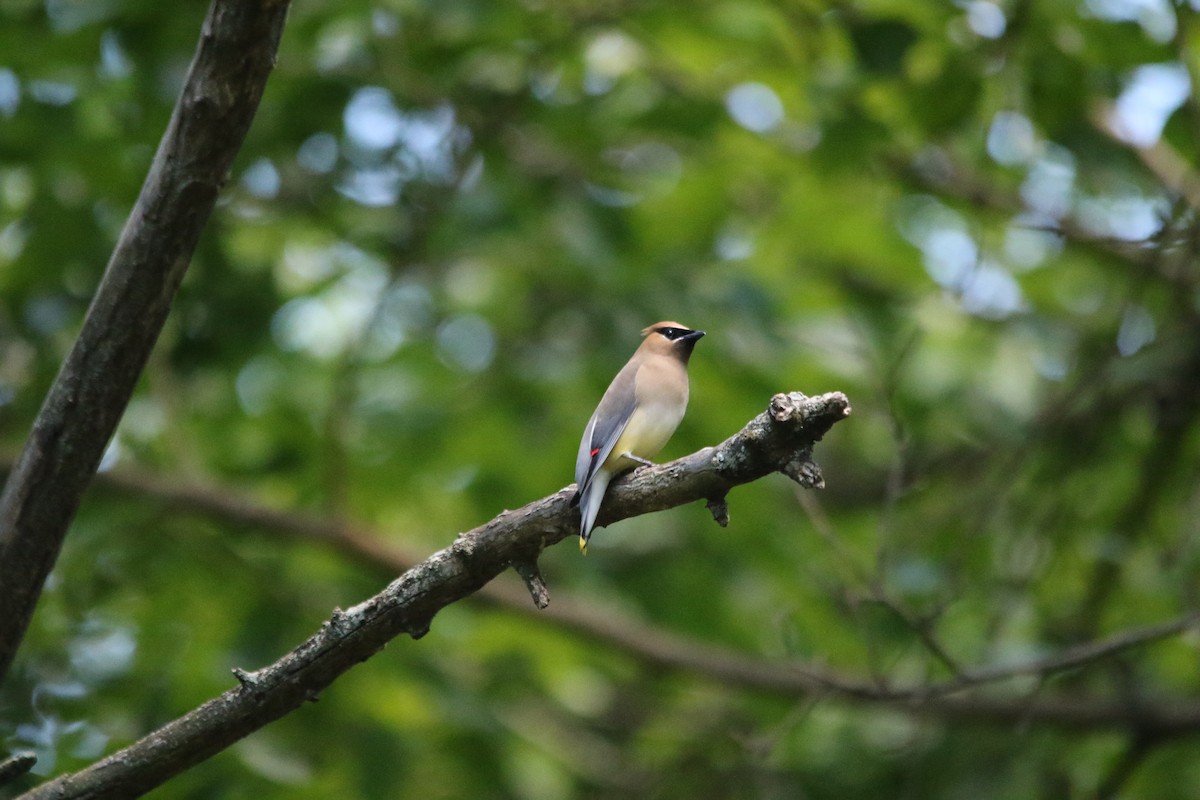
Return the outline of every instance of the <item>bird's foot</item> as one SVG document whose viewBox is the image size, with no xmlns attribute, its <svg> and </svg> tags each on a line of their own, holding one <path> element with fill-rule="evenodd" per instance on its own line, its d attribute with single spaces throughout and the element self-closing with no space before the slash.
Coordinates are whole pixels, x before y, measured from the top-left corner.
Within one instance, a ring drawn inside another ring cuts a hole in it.
<svg viewBox="0 0 1200 800">
<path fill-rule="evenodd" d="M 654 462 L 635 455 L 629 452 L 624 452 L 622 457 L 635 462 L 642 466 L 653 466 Z"/>
</svg>

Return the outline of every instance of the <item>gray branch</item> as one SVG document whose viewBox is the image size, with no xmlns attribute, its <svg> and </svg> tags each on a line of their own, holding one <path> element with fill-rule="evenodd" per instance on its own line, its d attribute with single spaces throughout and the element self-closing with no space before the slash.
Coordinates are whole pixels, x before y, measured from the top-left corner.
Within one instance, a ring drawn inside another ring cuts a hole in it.
<svg viewBox="0 0 1200 800">
<path fill-rule="evenodd" d="M 199 238 L 251 122 L 275 58 L 288 7 L 288 0 L 213 0 L 189 73 L 140 195 L 120 237 L 76 340 L 43 404 L 20 457 L 0 497 L 0 680 L 7 673 L 74 515 L 159 334 Z"/>
<path fill-rule="evenodd" d="M 537 558 L 545 548 L 577 533 L 578 513 L 571 503 L 573 485 L 515 511 L 506 511 L 488 523 L 458 536 L 454 543 L 412 568 L 375 596 L 345 611 L 337 609 L 316 634 L 273 664 L 255 671 L 236 669 L 237 686 L 125 748 L 79 772 L 57 778 L 22 795 L 29 800 L 138 796 L 315 698 L 341 674 L 375 654 L 397 635 L 424 636 L 438 610 L 471 594 L 508 568 L 518 564 L 528 577 L 536 574 Z M 599 519 L 605 523 L 727 494 L 731 488 L 777 472 L 795 471 L 789 465 L 811 462 L 812 447 L 837 422 L 849 416 L 851 406 L 843 393 L 833 393 L 811 398 L 795 393 L 775 396 L 770 408 L 725 442 L 670 463 L 640 469 L 613 483 Z M 541 576 L 529 580 L 536 600 L 549 601 Z"/>
<path fill-rule="evenodd" d="M 0 787 L 12 782 L 24 775 L 36 765 L 37 759 L 36 754 L 27 751 L 23 751 L 14 754 L 0 762 Z"/>
<path fill-rule="evenodd" d="M 526 590 L 548 604 L 548 593 L 535 563 L 512 565 L 527 583 L 524 590 L 514 582 L 493 581 L 471 596 L 471 600 L 528 616 L 621 652 L 650 666 L 681 670 L 719 682 L 723 686 L 798 698 L 822 697 L 828 700 L 894 708 L 902 713 L 988 725 L 1008 725 L 1016 713 L 1024 723 L 1083 730 L 1109 730 L 1163 738 L 1200 735 L 1200 704 L 1187 695 L 1144 698 L 1137 704 L 1117 702 L 1099 691 L 1055 695 L 1042 688 L 1033 696 L 1008 692 L 991 696 L 1007 706 L 976 702 L 975 690 L 1017 679 L 1035 678 L 1039 684 L 1065 672 L 1080 671 L 1189 631 L 1200 630 L 1200 612 L 1189 612 L 1174 619 L 1116 633 L 1102 639 L 1079 643 L 1053 654 L 1015 663 L 962 666 L 944 653 L 939 657 L 954 664 L 948 680 L 917 683 L 883 683 L 798 660 L 777 663 L 682 635 L 560 592 L 553 605 L 531 605 Z M 343 520 L 326 519 L 265 507 L 240 496 L 231 487 L 190 485 L 178 478 L 134 472 L 126 468 L 98 475 L 98 485 L 167 503 L 174 511 L 196 513 L 275 536 L 324 544 L 372 569 L 391 575 L 404 572 L 421 560 L 380 533 L 350 525 Z"/>
</svg>

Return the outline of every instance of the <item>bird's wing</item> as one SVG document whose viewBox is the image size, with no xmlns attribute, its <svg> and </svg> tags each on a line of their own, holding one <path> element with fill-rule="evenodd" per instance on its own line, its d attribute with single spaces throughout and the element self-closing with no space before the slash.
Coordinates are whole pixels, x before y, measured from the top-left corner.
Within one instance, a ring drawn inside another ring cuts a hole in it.
<svg viewBox="0 0 1200 800">
<path fill-rule="evenodd" d="M 627 425 L 637 405 L 636 395 L 633 389 L 638 367 L 635 362 L 625 366 L 613 380 L 585 429 L 577 457 L 575 476 L 580 495 L 586 489 L 597 469 L 605 462 Z"/>
</svg>

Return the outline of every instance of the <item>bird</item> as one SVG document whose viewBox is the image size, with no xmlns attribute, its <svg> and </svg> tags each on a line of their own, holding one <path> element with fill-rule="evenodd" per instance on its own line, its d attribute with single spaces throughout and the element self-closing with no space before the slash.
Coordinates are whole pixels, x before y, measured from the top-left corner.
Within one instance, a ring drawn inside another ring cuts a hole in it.
<svg viewBox="0 0 1200 800">
<path fill-rule="evenodd" d="M 577 489 L 575 497 L 580 509 L 579 547 L 585 555 L 595 521 L 610 481 L 615 477 L 640 465 L 652 465 L 650 459 L 660 451 L 677 428 L 685 413 L 689 395 L 688 362 L 696 343 L 706 332 L 692 329 L 673 321 L 662 321 L 642 330 L 643 341 L 626 365 L 614 377 L 584 430 L 577 457 L 575 474 Z"/>
</svg>

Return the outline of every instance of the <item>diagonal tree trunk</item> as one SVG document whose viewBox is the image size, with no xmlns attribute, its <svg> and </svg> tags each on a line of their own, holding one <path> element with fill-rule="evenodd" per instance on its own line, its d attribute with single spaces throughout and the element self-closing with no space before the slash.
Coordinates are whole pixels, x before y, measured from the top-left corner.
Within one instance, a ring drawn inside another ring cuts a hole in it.
<svg viewBox="0 0 1200 800">
<path fill-rule="evenodd" d="M 0 681 L 7 674 L 64 540 L 66 532 L 157 339 L 200 236 L 252 120 L 274 62 L 289 5 L 288 0 L 213 0 L 187 78 L 136 204 L 124 228 L 74 344 L 42 406 L 21 455 L 0 496 Z"/>
</svg>

